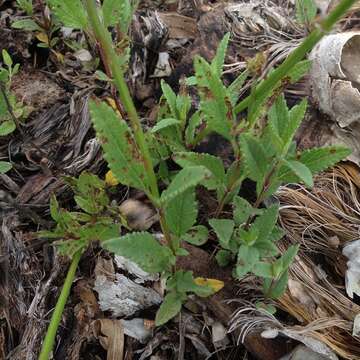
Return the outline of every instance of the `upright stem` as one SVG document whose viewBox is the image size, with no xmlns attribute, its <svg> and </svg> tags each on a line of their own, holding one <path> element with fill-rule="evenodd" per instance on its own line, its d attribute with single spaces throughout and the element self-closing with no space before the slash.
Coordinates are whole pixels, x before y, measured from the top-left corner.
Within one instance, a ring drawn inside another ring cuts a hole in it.
<svg viewBox="0 0 360 360">
<path fill-rule="evenodd" d="M 77 267 L 81 257 L 81 250 L 74 255 L 70 266 L 62 289 L 59 297 L 54 311 L 51 318 L 50 324 L 47 331 L 42 347 L 38 360 L 48 360 L 53 348 L 58 327 L 60 323 L 63 311 L 70 293 L 71 288 L 76 272 Z"/>
<path fill-rule="evenodd" d="M 120 98 L 129 118 L 136 142 L 143 157 L 144 165 L 150 184 L 151 196 L 157 200 L 159 197 L 159 192 L 156 178 L 151 159 L 150 154 L 141 125 L 141 123 L 132 99 L 122 71 L 121 65 L 119 64 L 118 57 L 113 47 L 112 40 L 110 34 L 103 23 L 99 19 L 96 0 L 86 0 L 85 3 L 90 23 L 96 38 L 101 46 L 104 57 L 104 60 L 110 68 L 114 82 L 118 90 Z"/>
<path fill-rule="evenodd" d="M 312 31 L 298 47 L 288 56 L 286 60 L 263 81 L 255 90 L 255 97 L 259 94 L 263 95 L 268 94 L 275 88 L 280 80 L 283 79 L 294 66 L 305 57 L 305 56 L 327 32 L 329 32 L 334 25 L 357 0 L 342 0 L 326 18 L 318 24 L 316 29 Z M 238 113 L 246 109 L 250 105 L 250 94 L 235 107 L 235 113 Z"/>
<path fill-rule="evenodd" d="M 161 229 L 170 248 L 175 252 L 175 247 L 172 242 L 171 235 L 168 229 L 163 212 L 159 202 L 159 193 L 156 176 L 154 170 L 149 150 L 146 142 L 144 133 L 142 129 L 140 120 L 125 80 L 121 65 L 119 64 L 118 57 L 113 47 L 112 40 L 109 32 L 103 23 L 99 19 L 96 0 L 85 0 L 85 4 L 89 19 L 89 22 L 102 51 L 103 58 L 111 72 L 116 87 L 119 93 L 120 98 L 129 118 L 136 142 L 142 155 L 145 169 L 150 184 L 151 200 L 159 212 Z"/>
</svg>

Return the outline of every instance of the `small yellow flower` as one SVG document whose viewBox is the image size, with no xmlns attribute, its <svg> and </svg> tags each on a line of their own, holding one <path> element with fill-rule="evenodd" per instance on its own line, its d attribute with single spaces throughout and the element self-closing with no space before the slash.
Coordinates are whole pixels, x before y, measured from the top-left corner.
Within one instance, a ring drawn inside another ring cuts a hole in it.
<svg viewBox="0 0 360 360">
<path fill-rule="evenodd" d="M 105 176 L 105 183 L 109 186 L 115 186 L 119 184 L 119 182 L 113 174 L 111 170 L 107 172 Z"/>
<path fill-rule="evenodd" d="M 198 277 L 194 279 L 195 284 L 199 285 L 200 286 L 207 286 L 211 288 L 214 292 L 217 292 L 221 290 L 224 286 L 224 282 L 216 279 L 206 278 L 200 277 Z"/>
</svg>

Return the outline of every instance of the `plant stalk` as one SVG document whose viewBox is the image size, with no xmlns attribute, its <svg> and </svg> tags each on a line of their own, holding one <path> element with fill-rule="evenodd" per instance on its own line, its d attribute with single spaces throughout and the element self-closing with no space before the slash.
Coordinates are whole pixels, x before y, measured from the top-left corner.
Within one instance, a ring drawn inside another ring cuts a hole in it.
<svg viewBox="0 0 360 360">
<path fill-rule="evenodd" d="M 161 228 L 169 247 L 174 251 L 175 247 L 172 241 L 159 200 L 159 191 L 157 181 L 148 147 L 146 143 L 145 137 L 140 120 L 131 96 L 120 64 L 119 65 L 118 56 L 114 50 L 112 40 L 109 32 L 99 18 L 96 0 L 86 0 L 85 5 L 89 19 L 90 24 L 97 40 L 102 50 L 103 60 L 107 65 L 110 70 L 121 101 L 128 115 L 135 139 L 143 158 L 144 166 L 150 185 L 150 195 L 149 197 L 153 204 L 159 211 Z"/>
<path fill-rule="evenodd" d="M 54 311 L 51 318 L 50 324 L 47 331 L 41 350 L 38 360 L 48 360 L 50 357 L 53 348 L 58 327 L 60 323 L 63 311 L 70 293 L 71 288 L 76 272 L 76 270 L 82 254 L 81 249 L 74 255 L 67 274 L 64 284 L 59 297 Z"/>
<path fill-rule="evenodd" d="M 330 31 L 335 24 L 357 0 L 342 0 L 326 18 L 318 24 L 317 23 L 316 27 L 294 51 L 288 56 L 286 60 L 263 81 L 256 89 L 254 95 L 255 98 L 260 95 L 266 99 L 267 97 L 272 91 L 277 85 L 299 61 L 301 61 L 305 56 L 321 39 L 324 36 Z M 235 107 L 235 113 L 237 114 L 246 109 L 251 103 L 251 95 L 249 95 Z"/>
<path fill-rule="evenodd" d="M 150 154 L 141 125 L 140 119 L 138 115 L 127 85 L 125 80 L 124 75 L 118 60 L 118 57 L 113 47 L 112 40 L 110 34 L 103 23 L 99 19 L 96 0 L 86 0 L 85 5 L 91 26 L 94 32 L 95 36 L 101 47 L 104 56 L 104 60 L 109 67 L 116 87 L 117 87 L 121 101 L 128 115 L 134 135 L 135 139 L 143 158 L 145 171 L 146 171 L 149 181 L 151 194 L 153 199 L 159 199 L 159 192 L 156 177 L 154 172 Z"/>
</svg>

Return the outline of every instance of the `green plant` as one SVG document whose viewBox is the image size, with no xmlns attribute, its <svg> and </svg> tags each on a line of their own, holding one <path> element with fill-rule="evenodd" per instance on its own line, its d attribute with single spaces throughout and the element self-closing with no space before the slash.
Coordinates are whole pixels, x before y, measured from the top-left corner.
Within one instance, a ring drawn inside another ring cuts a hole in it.
<svg viewBox="0 0 360 360">
<path fill-rule="evenodd" d="M 4 48 L 2 51 L 2 57 L 4 66 L 0 68 L 0 136 L 6 136 L 15 131 L 17 122 L 24 114 L 24 108 L 21 103 L 17 102 L 15 95 L 10 90 L 12 78 L 19 70 L 19 64 L 14 64 L 12 58 Z M 10 170 L 13 166 L 8 162 L 4 161 L 0 161 L 0 173 L 4 173 Z"/>
<path fill-rule="evenodd" d="M 32 0 L 16 0 L 16 2 L 20 9 L 21 9 L 29 16 L 31 16 L 33 13 L 33 7 Z"/>
<path fill-rule="evenodd" d="M 45 9 L 42 13 L 42 16 L 40 17 L 34 13 L 33 9 L 32 0 L 17 0 L 17 4 L 27 15 L 15 21 L 10 25 L 15 29 L 20 29 L 25 31 L 34 32 L 39 43 L 37 45 L 38 47 L 43 48 L 48 48 L 56 57 L 59 61 L 63 61 L 63 55 L 55 50 L 54 48 L 59 41 L 59 37 L 55 34 L 60 30 L 61 26 L 60 22 L 54 17 L 49 16 Z"/>
<path fill-rule="evenodd" d="M 317 8 L 316 3 L 312 0 L 296 0 L 296 15 L 297 21 L 303 24 L 308 25 L 315 19 L 317 12 Z"/>
<path fill-rule="evenodd" d="M 264 209 L 264 200 L 269 200 L 281 183 L 292 181 L 300 181 L 311 187 L 313 174 L 337 162 L 349 154 L 347 149 L 339 147 L 316 149 L 298 153 L 292 139 L 307 109 L 305 100 L 289 110 L 281 93 L 285 85 L 298 80 L 308 70 L 309 62 L 301 60 L 355 1 L 345 0 L 327 17 L 281 65 L 260 82 L 254 84 L 249 96 L 238 103 L 239 91 L 249 74 L 256 74 L 257 60 L 227 88 L 221 80 L 222 71 L 229 35 L 223 39 L 211 64 L 200 57 L 194 59 L 195 75 L 184 83 L 178 95 L 166 83 L 162 83 L 163 96 L 157 124 L 145 134 L 124 77 L 124 53 L 116 51 L 107 27 L 115 24 L 106 17 L 105 5 L 113 8 L 112 1 L 104 1 L 102 8 L 98 7 L 95 0 L 57 1 L 54 10 L 62 23 L 71 22 L 82 29 L 91 33 L 97 41 L 107 76 L 115 86 L 127 116 L 128 122 L 104 102 L 93 99 L 89 106 L 92 120 L 112 174 L 120 183 L 144 192 L 157 210 L 164 239 L 161 244 L 150 232 L 133 232 L 121 231 L 121 235 L 112 233 L 100 238 L 92 235 L 93 229 L 88 230 L 85 240 L 72 237 L 66 239 L 63 225 L 57 235 L 72 243 L 64 252 L 72 257 L 71 276 L 67 277 L 63 292 L 67 295 L 80 254 L 94 237 L 100 240 L 102 247 L 133 261 L 148 272 L 161 272 L 166 282 L 167 293 L 156 317 L 156 325 L 164 324 L 178 313 L 189 292 L 208 297 L 222 286 L 215 282 L 193 278 L 193 273 L 177 268 L 176 257 L 189 255 L 182 245 L 184 241 L 202 245 L 207 239 L 207 227 L 196 224 L 198 212 L 195 189 L 199 184 L 216 193 L 218 201 L 217 218 L 209 220 L 223 248 L 216 256 L 220 264 L 235 262 L 234 276 L 239 277 L 251 272 L 263 278 L 265 296 L 275 298 L 283 294 L 287 281 L 287 270 L 298 249 L 292 246 L 281 257 L 275 243 L 284 235 L 277 226 L 278 208 L 275 204 Z M 234 161 L 227 169 L 220 158 L 209 154 L 201 154 L 191 151 L 211 132 L 217 132 L 228 141 L 233 150 Z M 62 295 L 51 321 L 39 360 L 48 359 L 66 297 Z M 75 197 L 76 202 L 89 216 L 92 212 L 107 209 L 107 202 L 101 196 L 92 202 L 87 193 Z M 247 177 L 256 183 L 256 201 L 252 204 L 237 195 L 242 183 Z M 190 116 L 191 100 L 186 86 L 196 86 L 200 99 L 200 108 Z M 234 208 L 231 219 L 222 219 L 223 207 L 230 202 Z M 167 167 L 166 159 L 174 160 L 182 169 L 172 173 Z M 126 12 L 119 11 L 120 19 L 128 26 L 130 20 Z M 238 121 L 238 114 L 247 109 L 247 117 Z M 65 223 L 72 225 L 72 216 L 68 214 Z M 264 127 L 261 120 L 267 114 L 268 121 Z M 122 2 L 132 9 L 130 0 Z M 70 6 L 78 12 L 69 14 Z M 58 225 L 64 220 L 56 215 Z M 98 218 L 92 218 L 94 227 Z M 166 186 L 161 192 L 160 184 Z"/>
</svg>

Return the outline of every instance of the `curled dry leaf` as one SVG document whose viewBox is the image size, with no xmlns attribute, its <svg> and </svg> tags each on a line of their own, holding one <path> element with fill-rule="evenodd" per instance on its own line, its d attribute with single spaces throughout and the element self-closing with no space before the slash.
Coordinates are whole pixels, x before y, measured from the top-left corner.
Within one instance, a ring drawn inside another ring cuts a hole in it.
<svg viewBox="0 0 360 360">
<path fill-rule="evenodd" d="M 120 320 L 104 319 L 101 319 L 94 321 L 93 326 L 94 334 L 99 340 L 101 345 L 107 352 L 107 360 L 122 360 L 124 355 L 124 330 L 122 324 Z"/>
</svg>

